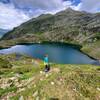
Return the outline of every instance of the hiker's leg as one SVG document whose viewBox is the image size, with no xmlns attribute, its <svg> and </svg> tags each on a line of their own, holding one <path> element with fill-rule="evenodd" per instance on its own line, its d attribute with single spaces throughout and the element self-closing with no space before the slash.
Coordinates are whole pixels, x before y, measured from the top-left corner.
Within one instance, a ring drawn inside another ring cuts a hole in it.
<svg viewBox="0 0 100 100">
<path fill-rule="evenodd" d="M 45 72 L 47 72 L 47 65 L 45 65 Z"/>
<path fill-rule="evenodd" d="M 48 63 L 47 68 L 47 72 L 50 71 L 50 65 Z"/>
<path fill-rule="evenodd" d="M 45 65 L 45 69 L 49 68 L 48 67 L 48 65 Z"/>
<path fill-rule="evenodd" d="M 47 72 L 50 71 L 50 65 L 47 65 L 47 69 L 46 67 Z"/>
<path fill-rule="evenodd" d="M 48 65 L 48 72 L 50 69 L 50 65 Z"/>
</svg>

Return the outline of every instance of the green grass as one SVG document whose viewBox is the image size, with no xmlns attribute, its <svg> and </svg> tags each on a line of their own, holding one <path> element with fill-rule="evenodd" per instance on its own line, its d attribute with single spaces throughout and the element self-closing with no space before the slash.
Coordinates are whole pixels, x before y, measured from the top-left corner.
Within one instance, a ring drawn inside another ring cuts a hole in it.
<svg viewBox="0 0 100 100">
<path fill-rule="evenodd" d="M 82 51 L 83 51 L 93 57 L 97 59 L 100 59 L 100 41 L 97 41 L 93 43 L 86 44 L 83 46 Z"/>
<path fill-rule="evenodd" d="M 0 58 L 0 68 L 11 68 L 13 66 L 9 63 L 10 62 L 4 59 Z"/>
<path fill-rule="evenodd" d="M 34 58 L 33 62 L 31 58 L 25 56 L 21 58 L 21 60 L 17 61 L 16 60 L 11 62 L 9 62 L 13 64 L 13 67 L 10 69 L 6 69 L 6 73 L 2 73 L 2 79 L 8 79 L 15 76 L 17 74 L 21 75 L 18 78 L 18 79 L 21 85 L 24 81 L 24 83 L 21 88 L 15 86 L 15 84 L 12 86 L 8 88 L 4 89 L 0 88 L 0 96 L 3 97 L 9 96 L 9 94 L 14 93 L 14 95 L 10 96 L 10 100 L 18 100 L 22 95 L 25 100 L 35 100 L 38 98 L 40 98 L 40 100 L 57 100 L 55 99 L 62 100 L 66 100 L 67 97 L 67 100 L 98 100 L 100 99 L 99 94 L 100 96 L 100 90 L 97 89 L 100 89 L 100 66 L 88 65 L 69 65 L 55 64 L 51 64 L 51 68 L 50 72 L 46 74 L 47 73 L 42 72 L 41 74 L 40 71 L 43 71 L 44 67 L 42 61 L 38 61 L 38 65 L 38 66 L 33 63 L 36 61 Z M 23 91 L 19 91 L 20 89 L 24 89 Z M 13 83 L 15 83 L 15 82 L 13 79 Z M 9 57 L 11 56 L 9 55 L 8 55 Z M 33 96 L 34 95 L 36 96 Z"/>
<path fill-rule="evenodd" d="M 40 76 L 39 71 L 35 74 L 32 76 L 36 78 L 35 82 L 31 87 L 29 90 L 27 87 L 25 91 L 20 93 L 16 95 L 17 97 L 22 95 L 25 98 L 29 98 L 30 96 L 31 100 L 33 98 L 32 96 L 35 91 L 38 91 L 38 97 L 42 98 L 40 99 L 46 98 L 46 100 L 52 98 L 60 98 L 58 99 L 62 100 L 62 98 L 65 100 L 66 100 L 66 97 L 70 99 L 67 100 L 73 99 L 77 100 L 77 99 L 81 100 L 79 98 L 91 100 L 95 100 L 95 98 L 99 98 L 99 91 L 95 90 L 99 87 L 100 87 L 100 74 L 97 69 L 98 67 L 93 66 L 89 65 L 61 65 L 57 65 L 53 66 L 53 69 L 56 68 L 60 69 L 60 71 L 59 73 L 53 72 L 46 78 L 45 75 Z M 58 84 L 61 77 L 62 81 L 61 85 Z M 56 83 L 53 85 L 51 85 L 51 81 L 52 82 Z M 41 78 L 43 78 L 43 81 L 40 81 Z M 28 76 L 23 76 L 26 77 L 25 79 L 27 79 L 27 77 Z M 36 87 L 34 87 L 34 84 L 36 84 Z M 72 97 L 70 93 L 74 93 L 72 95 Z M 76 89 L 76 91 L 72 90 L 75 89 Z M 66 91 L 68 91 L 67 92 L 63 92 Z M 31 77 L 32 73 L 30 76 Z M 68 94 L 66 93 L 68 92 Z M 62 93 L 64 94 L 61 94 Z"/>
<path fill-rule="evenodd" d="M 0 88 L 0 96 L 2 96 L 4 94 L 11 92 L 16 92 L 17 90 L 17 88 L 15 87 L 12 87 L 4 89 Z"/>
</svg>

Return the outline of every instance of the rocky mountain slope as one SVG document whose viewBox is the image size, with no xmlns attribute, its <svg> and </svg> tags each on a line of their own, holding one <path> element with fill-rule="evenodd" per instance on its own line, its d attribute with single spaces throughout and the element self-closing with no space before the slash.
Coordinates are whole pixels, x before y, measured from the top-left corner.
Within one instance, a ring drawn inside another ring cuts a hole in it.
<svg viewBox="0 0 100 100">
<path fill-rule="evenodd" d="M 96 37 L 96 39 L 100 39 L 100 13 L 92 14 L 91 13 L 75 11 L 69 8 L 64 11 L 62 11 L 54 15 L 46 14 L 46 15 L 44 14 L 36 18 L 34 18 L 25 23 L 24 23 L 18 27 L 15 28 L 11 31 L 6 34 L 2 39 L 7 39 L 7 40 L 11 39 L 15 39 L 22 38 L 23 40 L 23 41 L 28 39 L 30 41 L 34 41 L 34 42 L 39 40 L 41 41 L 45 40 L 45 41 L 49 40 L 50 41 L 69 41 L 80 42 L 80 43 L 93 41 Z"/>
<path fill-rule="evenodd" d="M 0 29 L 0 39 L 6 32 L 7 34 L 8 30 L 2 29 Z"/>
</svg>

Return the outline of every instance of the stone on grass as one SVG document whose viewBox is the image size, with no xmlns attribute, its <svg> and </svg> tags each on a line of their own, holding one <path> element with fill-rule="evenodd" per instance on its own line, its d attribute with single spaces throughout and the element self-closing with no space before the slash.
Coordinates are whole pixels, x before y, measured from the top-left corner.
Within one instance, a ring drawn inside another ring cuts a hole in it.
<svg viewBox="0 0 100 100">
<path fill-rule="evenodd" d="M 43 71 L 40 71 L 40 74 L 43 74 Z"/>
<path fill-rule="evenodd" d="M 34 91 L 33 97 L 39 96 L 38 95 L 38 91 L 36 91 L 35 93 Z"/>
<path fill-rule="evenodd" d="M 34 84 L 34 89 L 36 86 L 36 84 Z"/>
<path fill-rule="evenodd" d="M 46 76 L 46 78 L 50 75 L 48 74 L 44 75 Z"/>
<path fill-rule="evenodd" d="M 98 91 L 100 91 L 100 88 L 97 88 Z"/>
<path fill-rule="evenodd" d="M 40 81 L 43 81 L 43 78 L 40 78 Z"/>
<path fill-rule="evenodd" d="M 26 88 L 20 88 L 18 91 L 18 93 L 26 90 L 24 89 Z"/>
<path fill-rule="evenodd" d="M 40 100 L 39 97 L 40 96 L 36 97 L 36 100 Z"/>
<path fill-rule="evenodd" d="M 51 81 L 51 85 L 54 85 L 56 83 L 52 82 Z"/>
<path fill-rule="evenodd" d="M 20 96 L 19 100 L 24 100 L 24 97 L 22 96 Z"/>
</svg>

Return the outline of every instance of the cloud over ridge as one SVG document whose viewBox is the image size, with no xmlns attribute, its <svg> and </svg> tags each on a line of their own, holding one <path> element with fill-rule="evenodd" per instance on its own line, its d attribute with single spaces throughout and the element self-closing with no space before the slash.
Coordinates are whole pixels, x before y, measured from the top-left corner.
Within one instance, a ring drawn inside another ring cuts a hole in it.
<svg viewBox="0 0 100 100">
<path fill-rule="evenodd" d="M 75 10 L 91 12 L 91 13 L 98 12 L 100 11 L 100 0 L 0 0 L 0 28 L 11 29 L 32 18 L 35 17 L 39 16 L 41 14 L 51 13 L 53 14 L 57 12 L 65 9 L 69 7 L 70 7 Z"/>
</svg>

